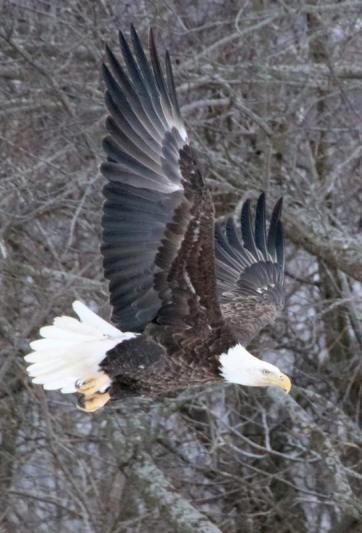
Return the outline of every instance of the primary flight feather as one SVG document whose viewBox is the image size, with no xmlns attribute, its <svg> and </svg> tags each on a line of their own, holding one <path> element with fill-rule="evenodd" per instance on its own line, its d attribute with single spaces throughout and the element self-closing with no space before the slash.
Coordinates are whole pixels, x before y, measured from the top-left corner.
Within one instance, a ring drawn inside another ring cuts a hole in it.
<svg viewBox="0 0 362 533">
<path fill-rule="evenodd" d="M 280 200 L 274 208 L 267 233 L 265 197 L 262 193 L 257 202 L 254 228 L 249 200 L 237 207 L 233 215 L 215 222 L 213 202 L 195 154 L 190 145 L 178 104 L 170 58 L 166 51 L 164 68 L 159 58 L 153 34 L 150 30 L 148 60 L 135 29 L 131 26 L 130 43 L 120 32 L 121 63 L 107 46 L 103 74 L 106 89 L 105 102 L 108 112 L 106 123 L 107 134 L 102 143 L 106 158 L 100 169 L 105 179 L 101 246 L 105 276 L 109 281 L 113 326 L 100 318 L 79 301 L 72 304 L 79 319 L 58 316 L 53 324 L 40 329 L 41 339 L 31 343 L 32 352 L 25 357 L 32 380 L 46 389 L 80 393 L 80 407 L 89 413 L 127 394 L 159 395 L 185 388 L 226 381 L 249 386 L 276 385 L 289 392 L 291 380 L 276 367 L 253 356 L 244 347 L 261 328 L 274 319 L 282 307 L 284 298 L 284 258 Z"/>
</svg>

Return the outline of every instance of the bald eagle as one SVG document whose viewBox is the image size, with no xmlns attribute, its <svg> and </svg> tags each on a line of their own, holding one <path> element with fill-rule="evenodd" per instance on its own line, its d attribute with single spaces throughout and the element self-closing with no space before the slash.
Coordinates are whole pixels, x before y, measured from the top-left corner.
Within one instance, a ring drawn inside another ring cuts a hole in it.
<svg viewBox="0 0 362 533">
<path fill-rule="evenodd" d="M 161 66 L 152 29 L 149 36 L 149 60 L 146 55 L 135 29 L 131 27 L 129 44 L 121 32 L 119 37 L 123 65 L 107 46 L 103 74 L 106 89 L 105 102 L 108 112 L 106 123 L 107 134 L 102 143 L 106 158 L 100 168 L 105 180 L 102 226 L 103 232 L 101 249 L 105 276 L 109 281 L 110 301 L 113 310 L 112 325 L 101 318 L 79 301 L 72 303 L 79 320 L 65 315 L 54 319 L 54 324 L 40 329 L 41 339 L 30 343 L 32 352 L 24 357 L 29 364 L 27 370 L 33 381 L 48 390 L 60 389 L 64 393 L 80 393 L 79 407 L 89 413 L 128 394 L 159 395 L 187 388 L 225 381 L 247 386 L 277 386 L 289 392 L 291 385 L 290 379 L 275 366 L 252 355 L 245 347 L 261 328 L 273 320 L 283 306 L 284 294 L 284 258 L 281 216 L 282 200 L 275 205 L 267 232 L 265 198 L 261 193 L 257 202 L 253 225 L 250 201 L 246 201 L 229 217 L 215 222 L 213 202 L 195 153 L 192 148 L 180 113 L 169 54 L 165 53 L 165 66 Z"/>
</svg>

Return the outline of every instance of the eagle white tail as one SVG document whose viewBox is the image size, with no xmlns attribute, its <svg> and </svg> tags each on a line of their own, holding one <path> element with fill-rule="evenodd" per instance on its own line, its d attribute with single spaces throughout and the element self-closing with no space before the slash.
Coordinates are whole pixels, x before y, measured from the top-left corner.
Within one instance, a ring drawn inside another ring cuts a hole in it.
<svg viewBox="0 0 362 533">
<path fill-rule="evenodd" d="M 124 333 L 101 318 L 79 301 L 73 302 L 73 309 L 80 319 L 64 316 L 58 317 L 54 319 L 53 325 L 41 328 L 39 333 L 42 339 L 29 343 L 33 351 L 24 357 L 29 364 L 27 371 L 34 383 L 43 385 L 45 390 L 55 390 L 59 389 L 64 393 L 73 393 L 77 391 L 76 382 L 82 382 L 90 378 L 97 378 L 101 373 L 99 366 L 108 351 L 123 341 L 135 337 L 136 333 Z M 109 386 L 105 384 L 103 388 Z"/>
</svg>

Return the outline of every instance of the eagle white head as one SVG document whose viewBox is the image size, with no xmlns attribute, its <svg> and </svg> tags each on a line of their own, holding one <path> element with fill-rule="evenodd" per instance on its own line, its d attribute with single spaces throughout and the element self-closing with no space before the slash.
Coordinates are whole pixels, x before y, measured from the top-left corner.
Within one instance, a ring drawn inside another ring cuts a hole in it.
<svg viewBox="0 0 362 533">
<path fill-rule="evenodd" d="M 288 376 L 282 373 L 279 368 L 272 364 L 261 360 L 254 356 L 241 345 L 237 344 L 219 357 L 220 365 L 220 372 L 222 376 L 227 382 L 248 386 L 278 386 L 288 393 L 291 388 L 291 382 Z"/>
</svg>

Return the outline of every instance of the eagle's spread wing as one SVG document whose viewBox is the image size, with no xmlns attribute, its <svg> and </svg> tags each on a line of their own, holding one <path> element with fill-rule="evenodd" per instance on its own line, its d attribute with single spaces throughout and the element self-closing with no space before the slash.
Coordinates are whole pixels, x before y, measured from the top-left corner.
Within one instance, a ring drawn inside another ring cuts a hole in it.
<svg viewBox="0 0 362 533">
<path fill-rule="evenodd" d="M 215 244 L 217 283 L 220 303 L 223 316 L 232 327 L 235 334 L 241 343 L 245 345 L 256 335 L 261 328 L 274 320 L 284 303 L 284 255 L 282 225 L 280 218 L 282 206 L 282 198 L 277 202 L 272 213 L 268 234 L 266 230 L 265 195 L 261 194 L 257 202 L 255 220 L 255 231 L 253 227 L 249 200 L 245 201 L 241 208 L 237 208 L 234 214 L 225 219 L 218 220 L 215 226 Z"/>
<path fill-rule="evenodd" d="M 105 100 L 109 113 L 106 123 L 108 133 L 103 144 L 108 159 L 100 168 L 108 181 L 104 188 L 103 240 L 102 247 L 105 275 L 110 282 L 110 296 L 113 309 L 112 320 L 123 331 L 142 331 L 149 321 L 166 324 L 181 325 L 188 321 L 195 327 L 199 321 L 207 326 L 222 319 L 216 292 L 214 265 L 214 219 L 212 202 L 192 150 L 188 144 L 187 135 L 180 114 L 169 56 L 165 56 L 166 78 L 163 74 L 153 36 L 150 31 L 150 61 L 148 61 L 136 32 L 131 28 L 132 52 L 124 36 L 120 33 L 120 42 L 125 68 L 121 65 L 110 50 L 106 50 L 107 62 L 103 69 L 106 88 Z"/>
</svg>

